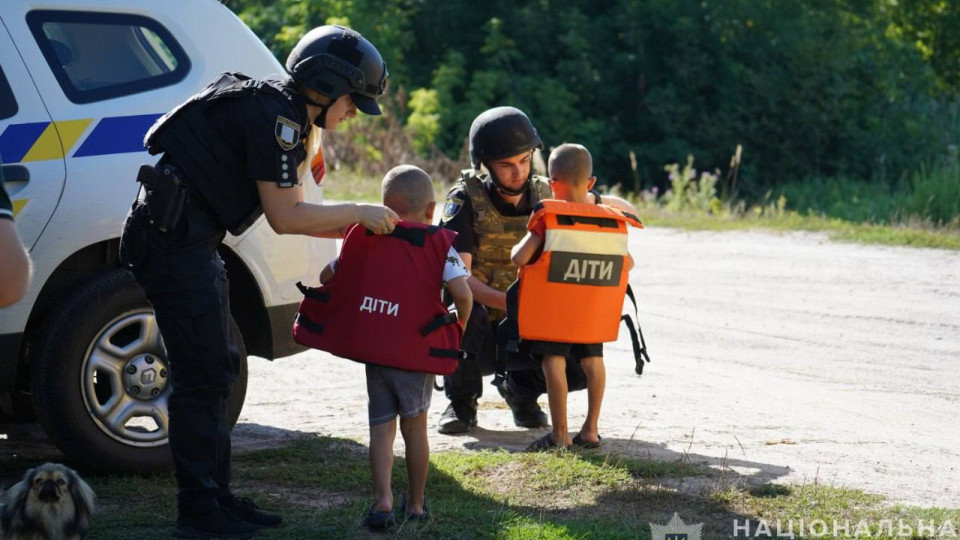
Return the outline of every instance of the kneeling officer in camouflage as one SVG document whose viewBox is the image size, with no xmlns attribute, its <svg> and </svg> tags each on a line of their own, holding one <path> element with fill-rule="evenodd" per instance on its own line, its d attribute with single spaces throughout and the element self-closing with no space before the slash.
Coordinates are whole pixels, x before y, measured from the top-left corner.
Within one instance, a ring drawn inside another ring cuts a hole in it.
<svg viewBox="0 0 960 540">
<path fill-rule="evenodd" d="M 512 107 L 497 107 L 481 113 L 471 125 L 469 142 L 472 168 L 462 172 L 460 181 L 449 192 L 440 224 L 459 233 L 454 245 L 472 275 L 468 280 L 475 302 L 462 342 L 462 349 L 476 352 L 476 359 L 462 361 L 456 373 L 444 378 L 444 392 L 450 403 L 439 421 L 439 432 L 448 434 L 465 433 L 477 424 L 477 400 L 482 394 L 482 376 L 495 372 L 496 354 L 496 327 L 505 316 L 506 303 L 505 290 L 516 279 L 517 267 L 510 261 L 510 250 L 525 234 L 528 219 L 535 205 L 541 200 L 552 197 L 546 178 L 532 175 L 533 151 L 543 146 L 537 131 L 524 112 Z M 495 384 L 511 409 L 516 426 L 530 428 L 546 427 L 549 421 L 536 400 L 547 389 L 540 369 L 509 370 L 509 366 L 501 366 L 497 371 L 508 369 L 506 379 L 495 379 Z M 570 373 L 570 389 L 585 389 L 585 377 L 578 365 Z"/>
</svg>

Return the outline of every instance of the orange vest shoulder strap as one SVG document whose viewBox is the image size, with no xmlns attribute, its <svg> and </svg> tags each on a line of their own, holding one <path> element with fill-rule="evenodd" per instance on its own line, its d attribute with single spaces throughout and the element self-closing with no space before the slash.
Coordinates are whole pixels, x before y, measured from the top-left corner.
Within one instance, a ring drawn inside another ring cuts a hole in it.
<svg viewBox="0 0 960 540">
<path fill-rule="evenodd" d="M 537 204 L 528 223 L 528 230 L 532 230 L 536 223 L 548 214 L 565 215 L 614 219 L 638 228 L 645 228 L 639 217 L 614 207 L 602 204 L 577 203 L 551 199 L 546 199 Z"/>
</svg>

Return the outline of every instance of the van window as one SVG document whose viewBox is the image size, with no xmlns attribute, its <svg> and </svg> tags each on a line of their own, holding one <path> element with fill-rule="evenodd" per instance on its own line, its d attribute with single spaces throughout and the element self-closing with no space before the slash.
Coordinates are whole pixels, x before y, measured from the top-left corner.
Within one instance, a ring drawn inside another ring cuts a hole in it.
<svg viewBox="0 0 960 540">
<path fill-rule="evenodd" d="M 46 60 L 67 97 L 74 103 L 88 103 L 141 92 L 177 83 L 185 77 L 190 67 L 190 62 L 182 48 L 166 28 L 156 21 L 147 17 L 136 15 L 94 12 L 35 10 L 27 14 L 27 22 Z"/>
<path fill-rule="evenodd" d="M 3 72 L 2 68 L 0 68 L 0 120 L 12 117 L 18 112 L 18 106 L 6 77 Z"/>
</svg>

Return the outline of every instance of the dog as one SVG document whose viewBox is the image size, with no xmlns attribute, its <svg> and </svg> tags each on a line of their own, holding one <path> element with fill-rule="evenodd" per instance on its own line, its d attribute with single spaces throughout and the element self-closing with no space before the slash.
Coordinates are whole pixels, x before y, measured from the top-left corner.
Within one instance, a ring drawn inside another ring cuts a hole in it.
<svg viewBox="0 0 960 540">
<path fill-rule="evenodd" d="M 75 471 L 61 464 L 48 463 L 27 471 L 22 481 L 11 487 L 3 496 L 7 504 L 0 507 L 0 540 L 81 540 L 85 538 L 89 529 L 96 498 L 93 490 Z"/>
</svg>

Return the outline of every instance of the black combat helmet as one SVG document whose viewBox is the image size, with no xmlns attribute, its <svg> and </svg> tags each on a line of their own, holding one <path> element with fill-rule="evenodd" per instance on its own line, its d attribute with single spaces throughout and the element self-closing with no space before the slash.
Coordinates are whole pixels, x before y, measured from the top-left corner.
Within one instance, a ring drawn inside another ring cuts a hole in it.
<svg viewBox="0 0 960 540">
<path fill-rule="evenodd" d="M 377 49 L 358 32 L 341 26 L 326 25 L 315 28 L 306 34 L 292 50 L 286 61 L 286 69 L 294 80 L 323 95 L 335 100 L 344 94 L 349 94 L 358 109 L 367 114 L 378 115 L 382 112 L 376 100 L 385 91 L 388 75 L 386 65 Z"/>
<path fill-rule="evenodd" d="M 473 169 L 479 169 L 481 163 L 517 155 L 535 148 L 543 148 L 542 142 L 535 127 L 523 112 L 513 107 L 505 106 L 489 109 L 481 114 L 472 122 L 469 138 L 469 147 Z"/>
</svg>

